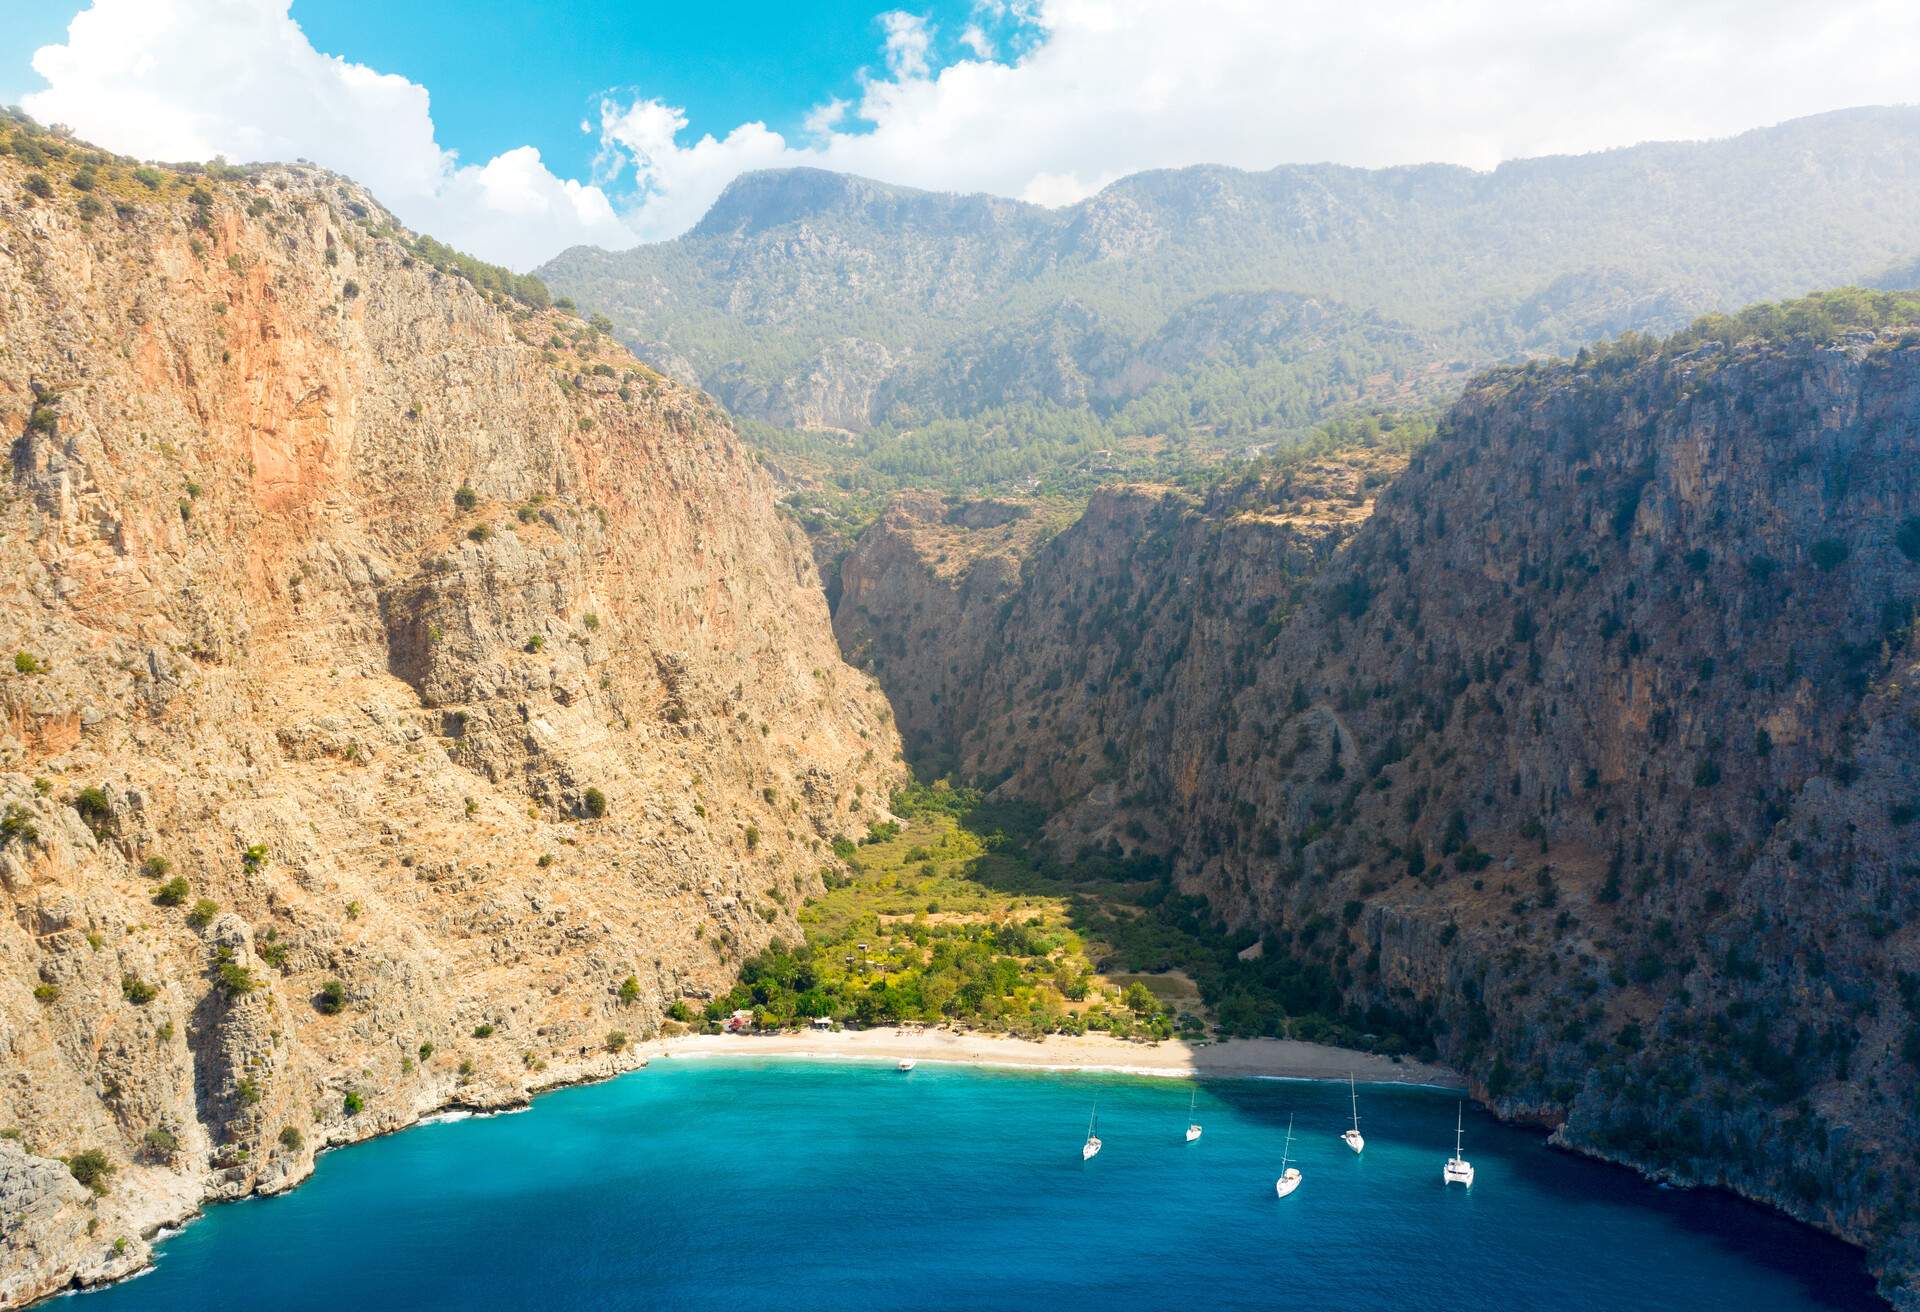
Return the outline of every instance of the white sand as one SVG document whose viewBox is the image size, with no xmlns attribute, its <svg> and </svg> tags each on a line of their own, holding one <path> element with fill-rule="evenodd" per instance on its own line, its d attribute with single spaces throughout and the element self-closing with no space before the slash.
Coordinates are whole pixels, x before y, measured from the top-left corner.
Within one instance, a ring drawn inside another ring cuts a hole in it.
<svg viewBox="0 0 1920 1312">
<path fill-rule="evenodd" d="M 884 1028 L 860 1031 L 805 1032 L 764 1035 L 691 1035 L 654 1041 L 639 1048 L 649 1058 L 695 1058 L 713 1056 L 807 1058 L 831 1060 L 922 1061 L 1060 1070 L 1102 1071 L 1172 1077 L 1264 1077 L 1343 1080 L 1350 1072 L 1361 1081 L 1464 1087 L 1464 1079 L 1448 1068 L 1407 1059 L 1391 1058 L 1314 1043 L 1274 1039 L 1235 1039 L 1196 1045 L 1174 1040 L 1149 1044 L 1117 1039 L 1107 1035 L 1055 1036 L 1040 1041 L 949 1030 Z"/>
</svg>

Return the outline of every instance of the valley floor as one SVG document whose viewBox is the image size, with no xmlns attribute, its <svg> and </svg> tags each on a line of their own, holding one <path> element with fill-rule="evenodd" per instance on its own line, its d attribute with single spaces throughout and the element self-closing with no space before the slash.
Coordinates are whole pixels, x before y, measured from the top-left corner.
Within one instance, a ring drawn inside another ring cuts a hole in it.
<svg viewBox="0 0 1920 1312">
<path fill-rule="evenodd" d="M 647 1058 L 764 1057 L 897 1061 L 903 1059 L 991 1066 L 1112 1072 L 1159 1076 L 1252 1077 L 1339 1079 L 1351 1074 L 1367 1082 L 1391 1082 L 1465 1088 L 1463 1077 L 1443 1066 L 1295 1040 L 1257 1038 L 1195 1044 L 1174 1040 L 1151 1043 L 1128 1041 L 1101 1034 L 1054 1036 L 1040 1041 L 954 1030 L 895 1028 L 749 1035 L 690 1035 L 659 1040 L 640 1046 L 639 1053 Z"/>
</svg>

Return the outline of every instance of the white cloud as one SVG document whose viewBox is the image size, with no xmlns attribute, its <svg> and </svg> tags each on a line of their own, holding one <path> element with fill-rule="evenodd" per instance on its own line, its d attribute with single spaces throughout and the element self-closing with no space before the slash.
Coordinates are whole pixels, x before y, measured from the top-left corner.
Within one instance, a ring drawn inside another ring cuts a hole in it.
<svg viewBox="0 0 1920 1312">
<path fill-rule="evenodd" d="M 897 80 L 913 80 L 926 77 L 929 73 L 933 30 L 926 18 L 902 11 L 891 11 L 879 15 L 879 21 L 885 34 L 884 52 L 887 69 Z"/>
<path fill-rule="evenodd" d="M 1912 101 L 1920 91 L 1920 5 L 1894 0 L 1589 0 L 1577 5 L 1542 5 L 1533 0 L 1377 0 L 1370 4 L 1267 0 L 981 0 L 959 42 L 963 56 L 935 71 L 935 37 L 923 20 L 898 11 L 880 16 L 889 76 L 866 81 L 859 98 L 792 144 L 758 123 L 688 146 L 654 139 L 639 172 L 648 186 L 627 218 L 648 238 L 673 235 L 695 219 L 729 179 L 728 154 L 745 166 L 814 165 L 937 190 L 980 190 L 1052 204 L 1068 203 L 1129 172 L 1208 161 L 1260 169 L 1287 162 L 1331 161 L 1363 166 L 1443 161 L 1485 168 L 1512 157 L 1602 149 L 1646 140 L 1716 137 L 1835 107 Z M 994 48 L 1022 51 L 1008 62 L 992 58 Z M 751 128 L 753 150 L 730 146 Z"/>
<path fill-rule="evenodd" d="M 646 238 L 674 236 L 696 223 L 726 184 L 746 170 L 796 163 L 795 152 L 781 136 L 757 122 L 740 125 L 721 140 L 708 135 L 685 147 L 676 143 L 688 123 L 683 111 L 657 100 L 641 100 L 623 108 L 610 101 L 602 105 L 602 140 L 613 160 L 609 176 L 617 177 L 626 164 L 634 167 L 638 194 L 627 219 Z"/>
<path fill-rule="evenodd" d="M 685 112 L 645 92 L 604 101 L 596 118 L 602 151 L 589 184 L 556 178 L 529 146 L 468 166 L 437 145 L 425 87 L 314 51 L 282 0 L 96 0 L 73 21 L 66 44 L 42 49 L 33 62 L 50 87 L 25 99 L 28 111 L 127 153 L 166 158 L 311 158 L 360 178 L 407 222 L 488 257 L 524 267 L 575 241 L 614 246 L 675 235 L 693 224 L 732 178 L 749 169 L 806 164 L 941 190 L 980 190 L 1062 205 L 1137 170 L 1214 161 L 1249 168 L 1325 160 L 1365 166 L 1444 160 L 1483 168 L 1516 156 L 1592 150 L 1644 140 L 1719 136 L 1827 108 L 1913 100 L 1920 87 L 1920 5 L 1899 0 L 1593 0 L 1554 6 L 1531 0 L 1379 0 L 978 0 L 958 40 L 946 44 L 925 17 L 894 9 L 874 19 L 884 73 L 865 75 L 851 100 L 829 100 L 806 116 L 795 141 L 756 121 L 689 141 Z"/>
<path fill-rule="evenodd" d="M 631 245 L 635 238 L 602 190 L 554 176 L 531 146 L 511 150 L 481 165 L 465 165 L 437 144 L 425 87 L 316 51 L 289 14 L 289 0 L 96 0 L 71 22 L 65 44 L 40 48 L 32 65 L 49 86 L 24 98 L 22 107 L 42 121 L 65 123 L 84 137 L 121 153 L 166 160 L 199 160 L 221 155 L 237 161 L 309 159 L 357 178 L 406 223 L 478 255 L 524 269 L 573 244 Z"/>
</svg>

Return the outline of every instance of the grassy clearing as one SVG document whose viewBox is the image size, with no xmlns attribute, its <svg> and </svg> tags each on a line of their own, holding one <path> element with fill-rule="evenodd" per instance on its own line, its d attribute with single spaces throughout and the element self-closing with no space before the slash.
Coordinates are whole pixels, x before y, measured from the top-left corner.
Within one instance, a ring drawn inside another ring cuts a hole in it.
<svg viewBox="0 0 1920 1312">
<path fill-rule="evenodd" d="M 877 826 L 863 843 L 839 845 L 847 871 L 829 873 L 826 892 L 801 910 L 802 944 L 778 944 L 747 962 L 735 990 L 707 1008 L 712 1022 L 739 1008 L 751 1008 L 763 1026 L 797 1025 L 822 1015 L 850 1024 L 947 1023 L 1020 1035 L 1104 1031 L 1133 1037 L 1285 1035 L 1395 1052 L 1421 1052 L 1431 1047 L 1420 1024 L 1399 1016 L 1354 1014 L 1344 1009 L 1335 980 L 1323 967 L 1301 963 L 1270 938 L 1257 961 L 1238 959 L 1258 936 L 1222 932 L 1204 900 L 1179 893 L 1160 861 L 1096 852 L 1059 862 L 1038 839 L 1043 816 L 1031 807 L 984 802 L 977 790 L 915 784 L 891 799 L 906 824 Z"/>
</svg>

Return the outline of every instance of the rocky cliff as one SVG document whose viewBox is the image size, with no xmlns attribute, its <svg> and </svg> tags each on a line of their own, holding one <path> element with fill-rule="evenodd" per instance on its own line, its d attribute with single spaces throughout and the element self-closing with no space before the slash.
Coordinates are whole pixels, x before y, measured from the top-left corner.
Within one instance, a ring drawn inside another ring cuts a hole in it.
<svg viewBox="0 0 1920 1312">
<path fill-rule="evenodd" d="M 976 775 L 1056 809 L 1055 839 L 1168 855 L 1183 887 L 1338 983 L 1357 1028 L 1387 1028 L 1429 1044 L 1502 1113 L 1551 1125 L 1564 1145 L 1755 1197 L 1866 1246 L 1890 1293 L 1918 1306 L 1920 1065 L 1920 670 L 1911 636 L 1920 586 L 1920 331 L 1920 300 L 1836 298 L 1704 325 L 1661 346 L 1631 338 L 1572 362 L 1500 370 L 1479 379 L 1404 473 L 1378 494 L 1287 471 L 1196 499 L 1148 488 L 1105 493 L 978 609 L 936 569 L 910 570 L 910 516 L 898 511 L 846 561 L 839 631 L 865 633 L 882 681 L 978 650 L 941 684 L 943 719 L 908 701 L 901 716 Z M 938 650 L 919 649 L 924 613 L 940 613 Z"/>
<path fill-rule="evenodd" d="M 142 169 L 18 122 L 0 128 L 0 424 L 12 445 L 0 486 L 0 1307 L 137 1268 L 152 1230 L 211 1199 L 289 1188 L 322 1148 L 402 1126 L 437 1106 L 512 1104 L 540 1086 L 619 1070 L 674 1003 L 730 982 L 733 962 L 791 924 L 834 836 L 864 828 L 898 767 L 888 710 L 871 681 L 840 663 L 807 547 L 774 511 L 767 481 L 709 400 L 650 371 L 579 320 L 509 298 L 516 286 L 409 235 L 352 183 L 310 168 Z"/>
</svg>

